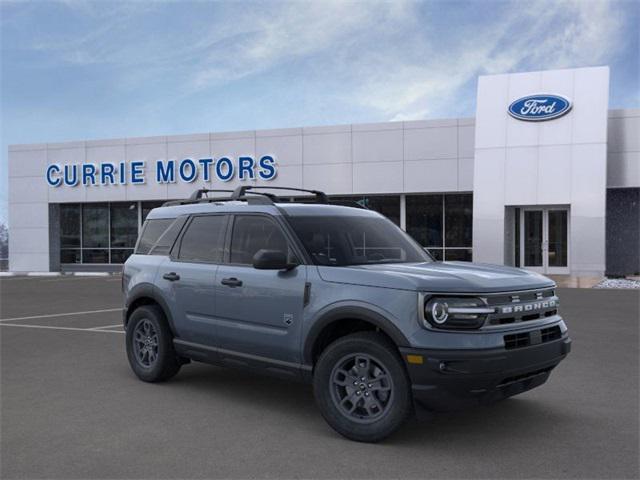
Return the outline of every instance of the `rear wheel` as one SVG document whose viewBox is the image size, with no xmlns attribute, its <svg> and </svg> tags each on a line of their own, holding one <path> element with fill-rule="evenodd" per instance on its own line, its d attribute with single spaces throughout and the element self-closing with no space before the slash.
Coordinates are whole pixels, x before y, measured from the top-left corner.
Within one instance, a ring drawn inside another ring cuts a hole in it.
<svg viewBox="0 0 640 480">
<path fill-rule="evenodd" d="M 131 315 L 127 325 L 126 336 L 126 347 L 128 360 L 133 371 L 141 380 L 148 382 L 157 382 L 166 380 L 177 374 L 180 368 L 180 363 L 173 346 L 173 337 L 161 309 L 154 305 L 145 305 L 136 309 Z"/>
<path fill-rule="evenodd" d="M 339 433 L 352 440 L 367 442 L 375 442 L 383 439 L 400 427 L 412 412 L 412 403 L 410 385 L 405 369 L 394 345 L 383 335 L 373 332 L 360 332 L 340 338 L 326 348 L 317 362 L 314 375 L 314 392 L 318 405 L 325 420 Z"/>
</svg>

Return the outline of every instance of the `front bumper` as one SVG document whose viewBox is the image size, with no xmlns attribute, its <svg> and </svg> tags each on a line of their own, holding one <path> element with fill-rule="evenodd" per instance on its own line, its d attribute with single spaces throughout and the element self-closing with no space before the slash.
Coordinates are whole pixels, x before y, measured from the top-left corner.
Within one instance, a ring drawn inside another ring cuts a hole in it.
<svg viewBox="0 0 640 480">
<path fill-rule="evenodd" d="M 566 332 L 562 337 L 554 341 L 511 350 L 500 348 L 477 350 L 453 350 L 402 348 L 400 350 L 407 367 L 410 378 L 415 402 L 428 410 L 441 411 L 453 410 L 475 404 L 490 403 L 534 388 L 544 383 L 555 366 L 566 357 L 571 348 L 571 341 Z"/>
</svg>

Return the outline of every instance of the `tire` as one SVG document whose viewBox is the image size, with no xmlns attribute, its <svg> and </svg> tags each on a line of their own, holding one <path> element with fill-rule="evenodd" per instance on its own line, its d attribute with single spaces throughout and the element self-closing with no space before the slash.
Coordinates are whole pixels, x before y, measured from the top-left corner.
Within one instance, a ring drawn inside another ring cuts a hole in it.
<svg viewBox="0 0 640 480">
<path fill-rule="evenodd" d="M 374 332 L 359 332 L 342 337 L 331 344 L 323 351 L 315 366 L 313 385 L 315 398 L 322 415 L 329 425 L 340 434 L 349 439 L 362 442 L 379 442 L 401 427 L 413 412 L 413 404 L 409 378 L 395 346 L 382 334 Z"/>
<path fill-rule="evenodd" d="M 144 305 L 136 309 L 131 315 L 127 325 L 126 334 L 126 350 L 129 363 L 133 371 L 139 379 L 148 382 L 159 382 L 167 380 L 176 375 L 180 369 L 181 364 L 173 346 L 173 336 L 168 326 L 163 311 L 156 305 Z"/>
</svg>

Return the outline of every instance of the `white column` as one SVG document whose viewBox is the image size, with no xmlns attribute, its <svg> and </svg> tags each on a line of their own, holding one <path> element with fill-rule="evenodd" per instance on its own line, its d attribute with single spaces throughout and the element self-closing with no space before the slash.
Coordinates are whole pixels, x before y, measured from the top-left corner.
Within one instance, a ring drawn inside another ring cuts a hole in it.
<svg viewBox="0 0 640 480">
<path fill-rule="evenodd" d="M 406 195 L 402 194 L 401 196 L 400 194 L 400 225 L 401 229 L 406 231 Z"/>
</svg>

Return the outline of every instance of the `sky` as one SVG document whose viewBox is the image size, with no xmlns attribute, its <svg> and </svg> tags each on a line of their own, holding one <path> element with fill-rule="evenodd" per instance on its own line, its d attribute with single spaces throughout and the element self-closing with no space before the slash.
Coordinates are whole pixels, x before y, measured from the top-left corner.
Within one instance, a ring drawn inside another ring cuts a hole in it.
<svg viewBox="0 0 640 480">
<path fill-rule="evenodd" d="M 451 118 L 475 115 L 477 75 L 603 65 L 611 67 L 610 108 L 638 108 L 640 104 L 640 1 L 481 1 L 301 2 L 145 1 L 125 2 L 64 0 L 58 1 L 26 1 L 0 0 L 1 58 L 0 222 L 7 220 L 7 145 L 92 139 L 437 118 Z"/>
</svg>

